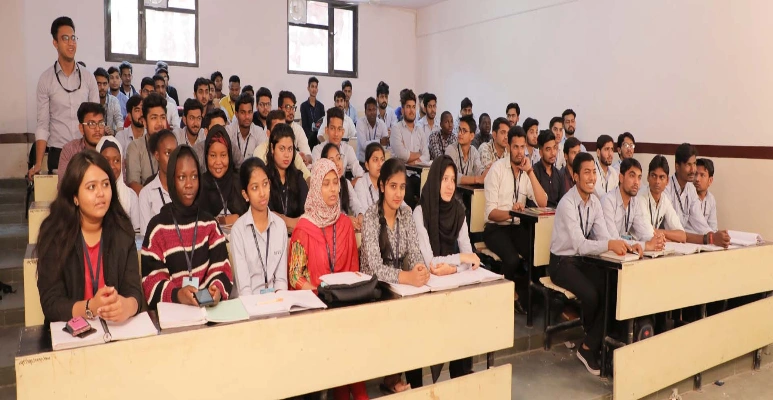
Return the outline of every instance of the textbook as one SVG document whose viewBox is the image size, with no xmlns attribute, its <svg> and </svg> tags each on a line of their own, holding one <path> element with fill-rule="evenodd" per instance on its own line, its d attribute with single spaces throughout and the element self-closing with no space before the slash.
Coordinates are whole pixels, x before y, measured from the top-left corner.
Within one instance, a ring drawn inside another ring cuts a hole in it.
<svg viewBox="0 0 773 400">
<path fill-rule="evenodd" d="M 312 309 L 323 309 L 328 307 L 310 290 L 301 290 L 293 291 L 281 290 L 281 291 L 269 293 L 243 296 L 239 298 L 250 317 L 276 315 Z"/>
<path fill-rule="evenodd" d="M 368 281 L 373 277 L 370 275 L 358 272 L 340 272 L 338 273 L 327 274 L 320 277 L 320 281 L 328 285 L 337 285 L 341 284 L 346 285 L 350 285 L 355 284 L 361 282 Z"/>
<path fill-rule="evenodd" d="M 746 232 L 734 231 L 729 230 L 728 233 L 730 237 L 730 241 L 731 245 L 746 246 L 751 246 L 764 243 L 763 239 L 760 234 Z"/>
<path fill-rule="evenodd" d="M 53 350 L 61 350 L 70 349 L 105 343 L 118 340 L 125 340 L 158 335 L 158 331 L 146 311 L 119 323 L 109 322 L 99 319 L 92 320 L 88 321 L 95 332 L 83 338 L 78 337 L 74 337 L 69 333 L 63 330 L 67 322 L 54 322 L 50 323 L 52 346 Z"/>
<path fill-rule="evenodd" d="M 725 248 L 719 246 L 713 245 L 701 245 L 697 244 L 685 243 L 667 242 L 665 245 L 665 251 L 672 251 L 676 254 L 684 255 L 693 254 L 701 252 L 708 252 L 726 250 Z M 730 245 L 727 250 L 739 248 L 739 246 L 735 245 Z"/>
<path fill-rule="evenodd" d="M 161 302 L 157 305 L 159 324 L 162 330 L 176 328 L 201 325 L 211 322 L 216 323 L 235 322 L 249 319 L 249 315 L 239 299 L 233 299 L 219 302 L 217 306 L 211 307 L 199 307 L 175 303 Z"/>
<path fill-rule="evenodd" d="M 621 256 L 612 251 L 608 251 L 598 255 L 603 258 L 622 262 L 626 262 L 639 260 L 639 255 L 635 253 L 626 253 L 625 255 Z"/>
</svg>

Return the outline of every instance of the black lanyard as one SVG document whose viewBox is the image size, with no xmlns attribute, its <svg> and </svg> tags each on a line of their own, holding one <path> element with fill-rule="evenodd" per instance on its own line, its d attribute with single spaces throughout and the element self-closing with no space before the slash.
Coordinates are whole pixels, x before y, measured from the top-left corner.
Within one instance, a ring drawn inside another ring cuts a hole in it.
<svg viewBox="0 0 773 400">
<path fill-rule="evenodd" d="M 336 256 L 337 237 L 336 232 L 336 225 L 335 222 L 332 226 L 332 238 L 333 246 L 332 259 L 331 257 L 330 250 L 324 228 L 321 228 L 323 236 L 325 240 L 326 249 L 331 273 L 334 273 L 334 269 Z"/>
<path fill-rule="evenodd" d="M 248 136 L 246 140 L 245 145 L 243 152 L 243 158 L 246 158 L 246 155 L 250 137 L 249 133 Z M 240 139 L 241 133 L 237 131 L 237 136 L 236 134 L 237 140 L 237 144 L 240 150 L 242 149 L 240 143 Z"/>
<path fill-rule="evenodd" d="M 630 219 L 630 215 L 631 203 L 634 200 L 631 198 L 628 205 L 624 223 L 625 232 L 626 234 L 630 234 L 630 230 L 631 226 L 629 223 Z"/>
<path fill-rule="evenodd" d="M 608 191 L 608 180 L 606 176 L 606 174 L 604 174 L 598 162 L 596 162 L 596 165 L 600 175 L 601 175 L 602 180 L 604 188 L 604 192 L 607 193 Z"/>
<path fill-rule="evenodd" d="M 462 176 L 467 176 L 467 172 L 469 171 L 469 166 L 471 159 L 471 153 L 465 165 L 463 162 L 464 161 L 462 152 L 459 144 L 457 141 L 457 148 L 459 156 L 459 161 L 461 172 L 462 172 Z M 469 151 L 472 152 L 471 147 Z"/>
<path fill-rule="evenodd" d="M 250 225 L 252 229 L 252 232 L 258 254 L 258 260 L 260 261 L 264 274 L 265 282 L 265 286 L 268 287 L 268 279 L 267 272 L 268 258 L 270 253 L 269 249 L 270 239 L 270 225 L 267 229 L 266 234 L 266 250 L 265 263 L 264 261 L 258 243 L 257 236 L 254 224 Z M 272 278 L 272 285 L 275 281 L 276 269 Z"/>
<path fill-rule="evenodd" d="M 393 264 L 395 269 L 401 269 L 399 264 L 400 246 L 400 226 L 399 221 L 396 217 L 395 222 L 395 233 L 394 237 L 395 237 L 396 246 L 392 246 L 393 248 Z"/>
<path fill-rule="evenodd" d="M 282 188 L 282 194 L 280 194 L 280 201 L 282 204 L 283 211 L 283 215 L 287 216 L 288 212 L 287 208 L 289 199 L 289 193 L 288 186 L 289 182 L 287 182 L 287 178 L 286 176 L 286 181 L 284 186 Z M 284 196 L 281 195 L 284 194 Z"/>
<path fill-rule="evenodd" d="M 517 179 L 515 175 L 513 172 L 514 192 L 514 198 L 513 202 L 514 204 L 518 202 L 519 192 L 519 184 L 521 176 L 523 172 L 524 171 L 520 170 L 519 171 Z M 512 168 L 511 166 L 511 170 L 512 172 Z"/>
<path fill-rule="evenodd" d="M 172 218 L 175 225 L 177 235 L 180 241 L 181 247 L 186 259 L 187 264 L 188 268 L 188 276 L 191 277 L 192 275 L 192 266 L 196 243 L 197 236 L 198 218 L 198 211 L 197 213 L 194 228 L 193 237 L 190 255 L 186 250 L 179 226 L 173 214 L 172 213 Z"/>
<path fill-rule="evenodd" d="M 651 222 L 654 228 L 655 229 L 659 229 L 660 223 L 659 217 L 660 205 L 656 203 L 656 209 L 655 207 L 656 214 L 654 214 L 654 218 L 652 218 L 653 214 L 651 201 L 651 197 L 649 200 L 648 198 L 649 207 L 651 218 Z"/>
<path fill-rule="evenodd" d="M 92 283 L 92 296 L 95 296 L 98 290 L 99 278 L 101 273 L 102 261 L 102 235 L 100 234 L 99 248 L 97 262 L 96 273 L 94 273 L 94 269 L 91 260 L 90 256 L 88 253 L 88 247 L 86 243 L 85 239 L 82 233 L 81 234 L 83 247 L 85 254 L 84 254 L 87 264 L 89 273 L 89 277 Z"/>
<path fill-rule="evenodd" d="M 590 234 L 590 231 L 588 231 L 589 219 L 589 215 L 590 207 L 586 208 L 586 218 L 584 228 L 583 225 L 583 220 L 581 211 L 581 207 L 578 203 L 578 212 L 580 220 L 580 227 L 583 233 L 583 235 L 587 240 Z"/>
<path fill-rule="evenodd" d="M 366 126 L 368 134 L 368 136 L 367 134 L 368 140 L 366 141 L 371 141 L 375 140 L 376 136 L 376 134 L 378 123 L 377 125 L 378 120 L 376 120 L 376 123 L 374 127 L 373 126 L 372 136 L 371 133 L 370 128 L 370 124 L 367 120 L 366 122 Z"/>
<path fill-rule="evenodd" d="M 155 175 L 156 173 L 153 166 L 151 156 L 152 158 L 152 153 L 151 153 L 148 141 L 148 135 L 145 135 L 145 145 L 147 153 L 148 153 L 148 157 L 151 170 L 151 176 Z"/>
<path fill-rule="evenodd" d="M 373 189 L 372 181 L 369 181 L 368 189 L 369 191 L 370 197 L 373 203 L 377 203 L 378 202 L 378 198 L 376 198 L 374 199 L 372 188 Z M 367 178 L 370 179 L 370 177 Z"/>
<path fill-rule="evenodd" d="M 683 204 L 681 198 L 681 194 L 678 189 L 676 182 L 675 176 L 672 176 L 672 184 L 674 188 L 674 192 L 678 200 L 680 207 L 680 209 L 683 215 L 686 214 L 684 205 Z M 688 195 L 685 200 L 685 204 L 689 205 L 689 195 Z M 689 212 L 689 208 L 688 206 L 688 210 Z M 683 189 L 682 194 L 684 191 Z"/>
<path fill-rule="evenodd" d="M 166 203 L 166 202 L 163 195 L 162 188 L 160 187 L 158 188 L 157 188 L 159 195 L 162 201 L 162 204 L 165 205 Z"/>
<path fill-rule="evenodd" d="M 75 67 L 76 71 L 77 69 L 79 80 L 79 84 L 77 89 L 71 90 L 64 87 L 60 79 L 56 70 L 56 65 L 58 61 L 55 61 L 54 66 L 54 73 L 58 82 L 62 88 L 66 92 L 69 94 L 78 91 L 81 87 L 82 83 L 82 79 L 81 72 L 77 65 Z"/>
<path fill-rule="evenodd" d="M 222 193 L 216 180 L 215 181 L 213 176 L 213 182 L 214 182 L 219 195 L 221 199 L 221 201 L 223 205 L 223 209 L 224 215 L 228 215 L 228 209 L 227 204 L 222 195 Z M 228 172 L 229 171 L 225 172 L 228 173 Z"/>
</svg>

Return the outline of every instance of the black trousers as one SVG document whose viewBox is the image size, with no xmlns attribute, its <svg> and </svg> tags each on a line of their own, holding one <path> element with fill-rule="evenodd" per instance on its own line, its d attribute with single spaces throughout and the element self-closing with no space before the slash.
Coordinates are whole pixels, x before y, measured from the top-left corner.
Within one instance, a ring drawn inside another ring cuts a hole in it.
<svg viewBox="0 0 773 400">
<path fill-rule="evenodd" d="M 60 148 L 48 147 L 48 160 L 47 162 L 48 172 L 51 173 L 58 168 L 59 161 L 62 149 Z"/>
<path fill-rule="evenodd" d="M 513 281 L 517 271 L 523 272 L 522 267 L 522 261 L 519 255 L 527 253 L 529 242 L 528 231 L 523 227 L 519 225 L 500 225 L 489 223 L 484 227 L 483 237 L 485 245 L 502 260 L 502 273 L 506 279 Z"/>
<path fill-rule="evenodd" d="M 554 283 L 570 291 L 580 300 L 584 321 L 584 328 L 586 335 L 584 342 L 593 354 L 597 354 L 602 344 L 604 327 L 603 315 L 605 280 L 605 273 L 602 269 L 595 266 L 583 263 L 579 257 L 565 256 L 560 257 L 551 254 L 550 264 L 547 272 Z"/>
<path fill-rule="evenodd" d="M 418 388 L 423 386 L 423 379 L 422 368 L 409 371 L 405 371 L 406 383 L 410 384 L 412 389 Z"/>
<path fill-rule="evenodd" d="M 450 378 L 452 379 L 467 375 L 473 372 L 473 368 L 472 357 L 468 357 L 466 358 L 460 359 L 449 362 L 449 370 Z M 436 383 L 439 376 L 442 370 L 443 364 L 439 364 L 431 367 L 433 383 Z"/>
</svg>

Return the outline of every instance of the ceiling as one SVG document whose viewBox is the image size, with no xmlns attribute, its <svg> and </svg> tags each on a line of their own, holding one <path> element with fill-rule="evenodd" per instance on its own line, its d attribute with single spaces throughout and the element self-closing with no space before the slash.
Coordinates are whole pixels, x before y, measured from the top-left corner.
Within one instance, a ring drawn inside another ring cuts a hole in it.
<svg viewBox="0 0 773 400">
<path fill-rule="evenodd" d="M 414 9 L 418 9 L 429 6 L 434 4 L 439 3 L 446 0 L 370 0 L 375 4 L 393 7 L 398 7 Z M 360 2 L 368 2 L 366 0 L 362 1 Z"/>
</svg>

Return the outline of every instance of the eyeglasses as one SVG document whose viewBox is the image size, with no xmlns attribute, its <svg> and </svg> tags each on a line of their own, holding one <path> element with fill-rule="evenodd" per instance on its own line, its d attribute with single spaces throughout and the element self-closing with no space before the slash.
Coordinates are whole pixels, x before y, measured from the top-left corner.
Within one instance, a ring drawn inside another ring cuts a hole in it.
<svg viewBox="0 0 773 400">
<path fill-rule="evenodd" d="M 626 149 L 631 149 L 631 150 L 635 149 L 635 144 L 629 143 L 625 143 L 621 146 Z"/>
<path fill-rule="evenodd" d="M 86 126 L 92 130 L 98 127 L 99 129 L 103 129 L 106 127 L 106 123 L 103 121 L 98 122 L 90 121 L 86 123 L 82 123 L 82 125 Z"/>
<path fill-rule="evenodd" d="M 297 110 L 297 106 L 288 104 L 282 107 L 284 110 L 291 111 L 291 110 L 293 111 Z"/>
<path fill-rule="evenodd" d="M 63 42 L 70 42 L 77 43 L 78 39 L 78 37 L 74 35 L 70 36 L 71 35 L 64 35 L 60 37 Z"/>
</svg>

